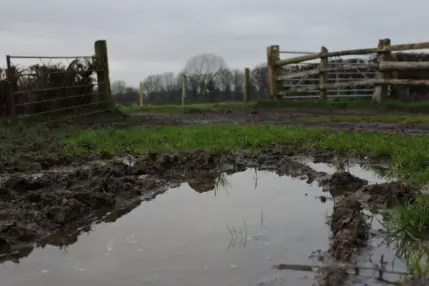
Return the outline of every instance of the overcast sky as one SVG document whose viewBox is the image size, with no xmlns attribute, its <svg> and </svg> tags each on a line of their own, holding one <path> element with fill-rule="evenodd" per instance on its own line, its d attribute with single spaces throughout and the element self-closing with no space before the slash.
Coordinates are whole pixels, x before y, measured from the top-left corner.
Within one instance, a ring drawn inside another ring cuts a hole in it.
<svg viewBox="0 0 429 286">
<path fill-rule="evenodd" d="M 71 1 L 59 0 L 0 0 L 0 55 L 71 55 L 69 56 L 88 55 L 93 54 L 93 42 L 97 39 L 107 39 L 112 80 L 122 79 L 134 86 L 148 75 L 168 71 L 179 72 L 184 66 L 188 58 L 201 53 L 213 53 L 224 57 L 229 67 L 234 68 L 251 67 L 266 60 L 266 45 L 279 44 L 282 50 L 318 51 L 323 44 L 331 50 L 339 49 L 375 47 L 379 38 L 390 37 L 393 44 L 429 41 L 429 20 L 427 16 L 429 5 L 428 0 L 322 0 L 174 0 L 75 0 Z"/>
</svg>

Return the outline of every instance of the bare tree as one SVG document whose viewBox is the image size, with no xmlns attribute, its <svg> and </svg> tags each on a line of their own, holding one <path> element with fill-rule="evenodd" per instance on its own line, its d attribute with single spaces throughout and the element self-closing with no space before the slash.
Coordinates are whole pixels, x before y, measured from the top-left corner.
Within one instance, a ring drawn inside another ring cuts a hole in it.
<svg viewBox="0 0 429 286">
<path fill-rule="evenodd" d="M 163 75 L 158 75 L 151 75 L 146 78 L 143 82 L 143 87 L 144 93 L 149 95 L 150 94 L 158 92 L 161 92 L 165 90 L 163 83 L 164 79 L 163 80 Z"/>
<path fill-rule="evenodd" d="M 189 59 L 186 64 L 182 72 L 188 76 L 190 85 L 194 93 L 194 94 L 198 94 L 205 95 L 209 93 L 213 90 L 213 85 L 216 81 L 216 77 L 221 69 L 227 69 L 227 65 L 225 61 L 222 57 L 212 54 L 200 54 Z"/>
<path fill-rule="evenodd" d="M 237 95 L 237 93 L 242 93 L 243 89 L 244 78 L 244 74 L 241 70 L 235 69 L 232 72 L 232 83 L 234 91 Z"/>
<path fill-rule="evenodd" d="M 264 64 L 263 64 L 256 66 L 253 70 L 251 76 L 251 81 L 253 85 L 254 85 L 256 90 L 262 93 L 266 94 L 268 90 L 268 79 L 267 66 Z"/>
<path fill-rule="evenodd" d="M 224 69 L 220 69 L 217 76 L 216 77 L 216 83 L 219 88 L 220 91 L 225 92 L 230 92 L 232 88 L 233 79 L 233 75 L 231 71 L 231 70 L 223 68 Z"/>
<path fill-rule="evenodd" d="M 210 75 L 214 76 L 220 69 L 228 69 L 227 65 L 225 61 L 222 57 L 212 54 L 201 54 L 193 57 L 188 60 L 183 71 L 187 74 L 191 74 Z"/>
<path fill-rule="evenodd" d="M 175 87 L 174 88 L 178 90 L 181 90 L 182 89 L 183 79 L 185 75 L 182 71 L 181 73 L 177 74 L 177 76 L 175 78 L 175 84 L 174 82 Z"/>
<path fill-rule="evenodd" d="M 116 95 L 125 93 L 127 86 L 125 82 L 126 81 L 120 80 L 116 80 L 118 81 L 114 81 L 111 85 L 111 90 L 113 95 Z"/>
<path fill-rule="evenodd" d="M 169 92 L 173 91 L 176 87 L 176 78 L 174 74 L 175 73 L 169 72 L 162 74 L 162 84 L 165 91 Z"/>
</svg>

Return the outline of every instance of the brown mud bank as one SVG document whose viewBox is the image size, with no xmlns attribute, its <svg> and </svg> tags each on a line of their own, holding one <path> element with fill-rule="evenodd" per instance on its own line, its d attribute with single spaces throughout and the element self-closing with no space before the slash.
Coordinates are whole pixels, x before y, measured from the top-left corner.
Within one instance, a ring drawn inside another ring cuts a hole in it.
<svg viewBox="0 0 429 286">
<path fill-rule="evenodd" d="M 420 191 L 416 188 L 401 182 L 396 182 L 368 185 L 366 181 L 356 177 L 348 173 L 336 173 L 328 179 L 331 194 L 336 195 L 333 212 L 328 222 L 331 231 L 330 244 L 328 254 L 331 261 L 327 268 L 321 268 L 320 285 L 345 285 L 350 273 L 350 264 L 363 248 L 367 246 L 370 235 L 371 226 L 363 212 L 364 209 L 390 208 L 397 204 L 405 202 L 413 202 Z M 383 273 L 386 269 L 383 260 L 382 256 L 379 264 L 372 264 L 378 272 L 377 279 L 385 283 L 391 283 L 391 281 L 384 280 Z M 356 267 L 353 274 L 359 274 L 359 267 Z M 341 265 L 338 267 L 332 267 L 332 265 Z M 344 190 L 343 194 L 340 194 L 340 190 Z"/>
</svg>

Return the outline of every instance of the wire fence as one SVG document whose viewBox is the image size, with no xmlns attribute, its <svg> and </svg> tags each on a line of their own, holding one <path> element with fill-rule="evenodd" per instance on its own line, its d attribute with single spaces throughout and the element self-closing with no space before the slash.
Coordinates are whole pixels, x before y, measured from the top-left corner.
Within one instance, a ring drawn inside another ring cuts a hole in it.
<svg viewBox="0 0 429 286">
<path fill-rule="evenodd" d="M 110 109 L 111 98 L 108 93 L 110 89 L 110 81 L 108 76 L 107 49 L 105 41 L 97 41 L 96 45 L 101 42 L 102 48 L 98 55 L 88 56 L 20 56 L 6 55 L 6 70 L 0 70 L 0 115 L 15 118 L 42 117 L 58 119 L 86 115 L 105 111 Z"/>
</svg>

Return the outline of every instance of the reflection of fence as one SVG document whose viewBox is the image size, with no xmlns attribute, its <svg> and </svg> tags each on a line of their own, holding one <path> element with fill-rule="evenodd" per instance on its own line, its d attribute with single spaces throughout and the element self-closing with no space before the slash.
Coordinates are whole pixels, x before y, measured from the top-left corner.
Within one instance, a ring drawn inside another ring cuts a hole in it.
<svg viewBox="0 0 429 286">
<path fill-rule="evenodd" d="M 429 70 L 429 62 L 397 61 L 397 54 L 393 54 L 394 51 L 429 49 L 429 42 L 418 43 L 414 44 L 390 45 L 390 39 L 381 39 L 377 48 L 360 49 L 331 52 L 326 48 L 322 47 L 320 53 L 306 53 L 300 56 L 286 59 L 280 59 L 280 51 L 279 46 L 271 46 L 267 48 L 269 97 L 273 98 L 316 98 L 339 97 L 371 97 L 378 102 L 390 94 L 391 86 L 429 86 L 429 78 L 420 79 L 398 78 L 398 71 L 416 71 Z M 338 58 L 353 55 L 370 55 L 375 54 L 374 59 L 353 59 L 349 60 Z M 308 63 L 308 61 L 319 59 L 318 63 Z"/>
<path fill-rule="evenodd" d="M 110 108 L 111 96 L 107 52 L 107 46 L 105 41 L 96 41 L 95 46 L 95 56 L 67 57 L 6 56 L 7 65 L 6 80 L 1 81 L 0 90 L 0 104 L 4 104 L 0 115 L 7 115 L 13 118 L 47 115 L 53 115 L 60 118 L 86 115 L 104 111 Z M 28 61 L 32 63 L 23 68 L 18 65 L 17 61 Z"/>
</svg>

